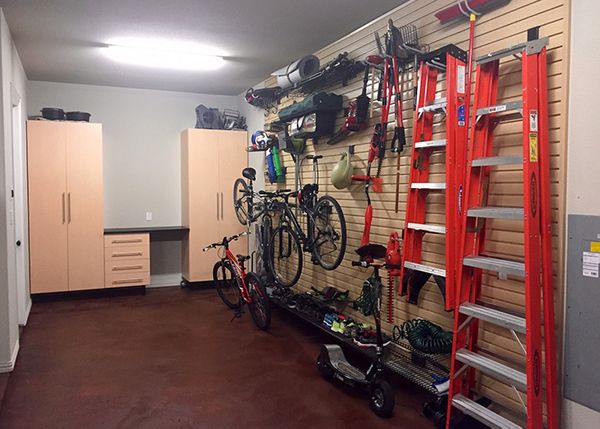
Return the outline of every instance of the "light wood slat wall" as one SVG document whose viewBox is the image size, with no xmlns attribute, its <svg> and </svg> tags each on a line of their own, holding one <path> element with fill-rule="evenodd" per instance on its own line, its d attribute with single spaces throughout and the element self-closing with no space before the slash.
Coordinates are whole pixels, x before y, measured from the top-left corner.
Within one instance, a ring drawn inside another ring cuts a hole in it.
<svg viewBox="0 0 600 429">
<path fill-rule="evenodd" d="M 566 141 L 566 88 L 568 65 L 568 17 L 569 3 L 559 0 L 514 0 L 506 6 L 485 14 L 477 20 L 474 57 L 524 41 L 527 28 L 540 25 L 541 36 L 549 36 L 548 59 L 549 140 L 550 141 L 553 221 L 553 261 L 555 277 L 555 298 L 557 311 L 562 309 L 563 282 L 564 204 L 564 161 Z M 349 235 L 347 255 L 341 266 L 332 273 L 312 264 L 309 257 L 305 257 L 304 272 L 295 290 L 304 290 L 314 286 L 321 288 L 328 285 L 351 290 L 351 299 L 356 298 L 368 273 L 351 267 L 362 233 L 366 199 L 361 184 L 354 185 L 348 190 L 336 190 L 329 181 L 330 172 L 347 146 L 355 145 L 356 153 L 352 159 L 355 173 L 364 174 L 372 126 L 334 146 L 325 145 L 325 138 L 316 148 L 308 141 L 307 153 L 315 152 L 324 156 L 320 163 L 321 192 L 334 196 L 343 207 Z M 315 53 L 324 64 L 341 52 L 348 51 L 350 58 L 362 59 L 376 52 L 373 32 L 385 33 L 388 18 L 392 18 L 396 26 L 416 24 L 420 41 L 435 49 L 449 43 L 453 43 L 466 50 L 468 46 L 468 22 L 441 25 L 433 14 L 455 3 L 451 0 L 415 0 Z M 413 120 L 412 77 L 408 72 L 403 79 L 403 116 L 409 145 L 400 156 L 400 178 L 399 213 L 394 213 L 397 164 L 397 156 L 388 152 L 381 171 L 384 182 L 382 194 L 371 193 L 374 210 L 371 241 L 386 245 L 390 232 L 402 230 L 404 223 Z M 443 311 L 442 298 L 435 283 L 431 281 L 421 291 L 418 305 L 409 305 L 403 297 L 394 300 L 394 324 L 400 324 L 407 319 L 426 318 L 451 330 L 452 312 Z M 487 249 L 489 254 L 507 258 L 519 258 L 523 256 L 522 224 L 499 220 L 488 222 Z M 522 170 L 502 166 L 493 171 L 489 205 L 522 206 Z M 503 282 L 490 274 L 485 274 L 483 296 L 486 301 L 519 312 L 524 312 L 524 284 L 518 277 Z M 483 347 L 520 367 L 524 367 L 524 359 L 518 346 L 507 331 L 487 325 L 480 336 Z M 499 100 L 513 100 L 521 97 L 521 67 L 517 59 L 502 62 L 499 90 Z M 496 154 L 516 154 L 521 152 L 521 122 L 500 124 L 495 133 Z M 520 406 L 511 389 L 489 378 L 482 377 L 479 391 L 508 407 L 519 410 Z M 423 258 L 428 264 L 444 265 L 444 238 L 432 234 L 425 237 Z M 428 221 L 444 223 L 444 195 L 432 193 L 428 198 Z M 345 87 L 339 86 L 327 90 L 346 96 L 346 103 L 361 93 L 362 81 L 359 76 Z M 430 181 L 445 181 L 445 168 L 442 155 L 433 155 Z M 289 155 L 284 155 L 284 163 L 288 170 L 286 188 L 293 188 L 293 163 Z M 311 163 L 307 161 L 302 166 L 302 182 L 309 183 L 311 179 Z M 438 119 L 433 136 L 443 138 L 444 126 Z M 379 111 L 377 106 L 372 113 L 371 126 L 378 121 Z M 352 310 L 348 307 L 346 311 L 356 318 L 371 322 Z M 265 81 L 266 86 L 275 86 L 274 77 Z M 557 326 L 561 325 L 561 311 L 557 312 Z M 267 124 L 276 117 L 270 113 L 266 118 Z M 281 106 L 291 103 L 293 99 L 284 99 Z M 438 82 L 439 92 L 444 91 L 443 84 Z M 385 323 L 384 328 L 389 332 L 392 326 Z M 341 114 L 337 126 L 344 123 Z"/>
</svg>

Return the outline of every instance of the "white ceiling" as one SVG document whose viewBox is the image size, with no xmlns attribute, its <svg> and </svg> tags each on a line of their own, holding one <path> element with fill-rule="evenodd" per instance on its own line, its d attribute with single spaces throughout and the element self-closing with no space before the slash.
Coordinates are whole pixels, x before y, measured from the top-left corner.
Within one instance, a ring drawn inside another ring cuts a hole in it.
<svg viewBox="0 0 600 429">
<path fill-rule="evenodd" d="M 233 95 L 264 79 L 268 74 L 293 60 L 329 44 L 397 6 L 407 0 L 0 0 L 0 5 L 4 10 L 12 34 L 29 79 L 51 81 Z M 164 38 L 196 42 L 223 50 L 231 57 L 226 66 L 216 71 L 190 72 L 152 69 L 115 63 L 103 55 L 100 48 L 115 37 L 141 37 Z"/>
</svg>

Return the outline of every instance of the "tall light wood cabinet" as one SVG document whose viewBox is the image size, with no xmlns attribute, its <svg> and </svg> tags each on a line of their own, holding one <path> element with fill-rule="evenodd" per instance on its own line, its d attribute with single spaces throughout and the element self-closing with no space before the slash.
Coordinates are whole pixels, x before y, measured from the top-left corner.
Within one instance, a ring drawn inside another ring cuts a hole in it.
<svg viewBox="0 0 600 429">
<path fill-rule="evenodd" d="M 102 129 L 100 124 L 72 122 L 28 121 L 27 128 L 28 184 L 31 292 L 35 293 L 104 288 L 104 241 L 102 155 Z"/>
<path fill-rule="evenodd" d="M 235 131 L 192 129 L 186 129 L 181 134 L 182 183 L 182 223 L 190 229 L 188 236 L 183 243 L 183 277 L 189 281 L 203 281 L 212 279 L 212 270 L 217 258 L 215 252 L 202 252 L 203 247 L 224 237 L 242 232 L 244 228 L 238 221 L 234 211 L 232 192 L 235 179 L 241 176 L 241 170 L 247 166 L 247 133 L 243 131 Z M 248 250 L 248 239 L 244 237 L 231 245 L 232 252 L 246 254 Z"/>
</svg>

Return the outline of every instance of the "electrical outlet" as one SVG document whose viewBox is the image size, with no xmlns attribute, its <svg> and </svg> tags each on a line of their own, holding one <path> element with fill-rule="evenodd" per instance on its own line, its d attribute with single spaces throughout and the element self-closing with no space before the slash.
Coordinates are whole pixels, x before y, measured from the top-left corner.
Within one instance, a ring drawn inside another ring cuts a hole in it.
<svg viewBox="0 0 600 429">
<path fill-rule="evenodd" d="M 149 211 L 147 211 L 145 217 L 147 222 L 148 221 L 152 221 L 153 217 L 153 213 Z"/>
</svg>

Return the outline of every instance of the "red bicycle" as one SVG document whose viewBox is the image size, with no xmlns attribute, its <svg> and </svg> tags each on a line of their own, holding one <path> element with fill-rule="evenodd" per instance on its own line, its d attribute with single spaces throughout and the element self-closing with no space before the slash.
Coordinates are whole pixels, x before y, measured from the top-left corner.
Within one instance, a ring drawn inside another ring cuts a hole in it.
<svg viewBox="0 0 600 429">
<path fill-rule="evenodd" d="M 220 261 L 216 263 L 213 269 L 213 277 L 216 289 L 221 299 L 227 306 L 235 311 L 235 317 L 241 317 L 243 304 L 247 305 L 252 318 L 257 327 L 263 330 L 268 329 L 271 319 L 271 313 L 269 299 L 267 294 L 257 275 L 251 271 L 247 273 L 244 264 L 251 257 L 242 255 L 233 255 L 229 248 L 229 243 L 249 234 L 247 231 L 230 237 L 224 237 L 222 241 L 211 244 L 202 250 L 206 251 L 219 247 L 224 249 L 224 253 L 220 253 Z"/>
</svg>

